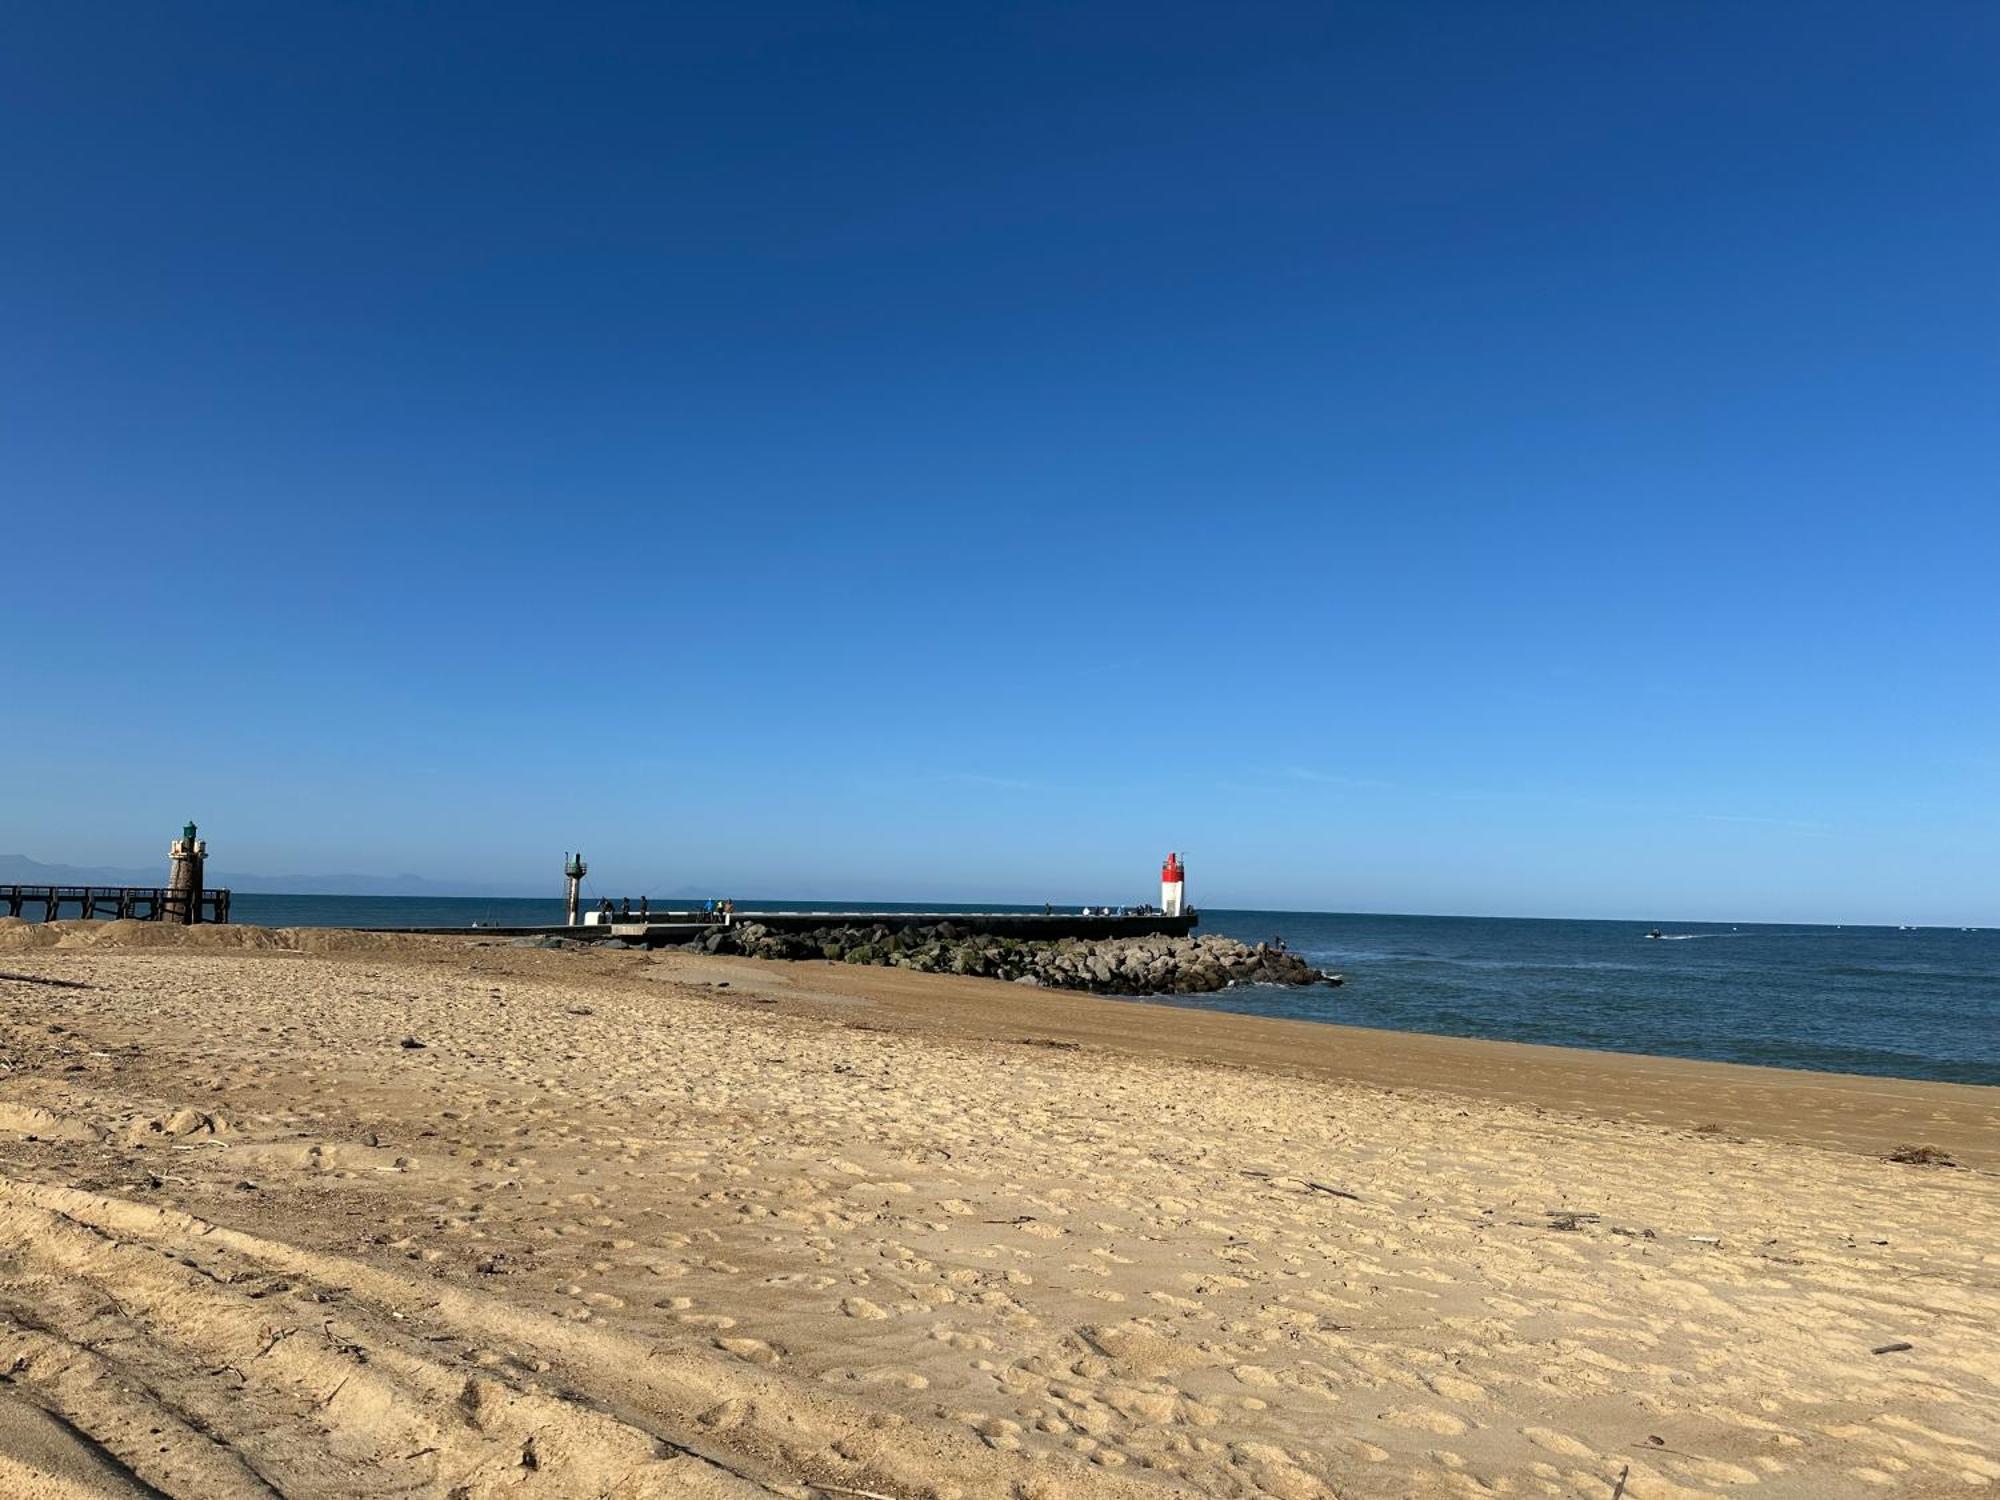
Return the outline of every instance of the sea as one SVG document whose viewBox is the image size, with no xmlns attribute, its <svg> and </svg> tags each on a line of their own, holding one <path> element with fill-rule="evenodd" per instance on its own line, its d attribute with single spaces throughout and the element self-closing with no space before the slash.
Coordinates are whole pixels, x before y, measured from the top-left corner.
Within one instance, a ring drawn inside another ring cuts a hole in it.
<svg viewBox="0 0 2000 1500">
<path fill-rule="evenodd" d="M 1199 929 L 1257 943 L 1278 938 L 1311 963 L 1346 976 L 1342 988 L 1247 986 L 1163 1003 L 1357 1026 L 1805 1069 L 2000 1086 L 2000 931 L 1985 929 L 1694 923 L 1641 922 L 1203 910 Z M 255 924 L 378 927 L 554 924 L 563 919 L 557 900 L 237 894 L 232 918 Z M 739 909 L 910 911 L 924 905 L 740 900 Z"/>
</svg>

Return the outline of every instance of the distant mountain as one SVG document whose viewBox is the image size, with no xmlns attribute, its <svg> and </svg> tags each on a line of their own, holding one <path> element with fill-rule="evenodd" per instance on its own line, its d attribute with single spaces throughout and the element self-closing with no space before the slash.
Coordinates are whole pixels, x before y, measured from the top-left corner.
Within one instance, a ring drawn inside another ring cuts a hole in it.
<svg viewBox="0 0 2000 1500">
<path fill-rule="evenodd" d="M 269 875 L 235 871 L 215 865 L 205 872 L 205 885 L 245 893 L 436 897 L 451 896 L 498 897 L 549 895 L 547 890 L 525 890 L 521 887 L 434 881 L 411 873 L 387 876 L 352 873 Z M 19 854 L 0 854 L 0 884 L 63 884 L 72 885 L 163 886 L 167 879 L 167 860 L 143 869 L 42 863 Z"/>
<path fill-rule="evenodd" d="M 161 885 L 165 884 L 167 866 L 164 860 L 154 870 L 141 870 L 47 864 L 19 855 L 0 854 L 0 883 L 44 884 Z"/>
</svg>

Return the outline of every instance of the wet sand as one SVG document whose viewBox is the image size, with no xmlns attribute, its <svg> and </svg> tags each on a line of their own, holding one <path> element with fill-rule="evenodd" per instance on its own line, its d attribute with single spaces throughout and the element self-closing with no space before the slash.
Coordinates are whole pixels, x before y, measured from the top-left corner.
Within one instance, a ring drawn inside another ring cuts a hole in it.
<svg viewBox="0 0 2000 1500">
<path fill-rule="evenodd" d="M 1278 1496 L 1609 1495 L 1623 1472 L 1626 1496 L 1988 1494 L 2000 1476 L 2000 1090 L 1794 1073 L 1268 1021 L 897 971 L 375 938 L 69 924 L 1 936 L 0 997 L 0 1493 L 234 1495 Z M 1889 1150 L 1935 1144 L 1964 1168 L 1888 1163 Z"/>
</svg>

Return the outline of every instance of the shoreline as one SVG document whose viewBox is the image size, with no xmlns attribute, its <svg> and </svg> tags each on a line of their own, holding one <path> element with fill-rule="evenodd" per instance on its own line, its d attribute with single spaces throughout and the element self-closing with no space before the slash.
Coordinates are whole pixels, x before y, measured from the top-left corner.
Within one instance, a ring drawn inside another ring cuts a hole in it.
<svg viewBox="0 0 2000 1500">
<path fill-rule="evenodd" d="M 1040 975 L 1061 987 L 1144 997 L 1255 1016 L 1396 1031 L 1847 1075 L 2000 1087 L 2000 1054 L 1991 1037 L 2000 1023 L 2000 949 L 1983 939 L 1941 931 L 1936 948 L 1887 932 L 1857 946 L 1611 942 L 1600 934 L 1623 924 L 1550 920 L 1548 938 L 1507 937 L 1489 952 L 1471 932 L 1474 920 L 1457 918 L 1402 938 L 1388 931 L 1350 931 L 1310 913 L 1300 929 L 1256 923 L 1218 926 L 1206 935 L 1256 945 L 1273 933 L 1308 966 L 1343 972 L 1348 990 L 1337 997 L 1249 984 L 1192 997 L 1171 976 L 1117 974 L 1115 984 Z M 376 915 L 329 927 L 334 911 L 299 916 L 247 915 L 243 926 L 371 931 L 508 940 L 521 933 L 425 925 L 384 928 Z M 959 963 L 925 953 L 907 965 L 933 972 L 994 975 L 1004 959 Z M 810 960 L 812 943 L 786 939 L 769 949 L 721 947 L 751 956 Z"/>
<path fill-rule="evenodd" d="M 1252 1069 L 1277 1075 L 1378 1088 L 1441 1093 L 1692 1131 L 1714 1126 L 1747 1137 L 1881 1156 L 1907 1145 L 1936 1145 L 1967 1166 L 2000 1171 L 2000 1087 L 1784 1068 L 1347 1025 L 1339 1022 L 1254 1016 L 1145 999 L 1029 989 L 986 980 L 853 969 L 839 964 L 702 958 L 700 964 L 752 964 L 746 975 L 797 969 L 799 990 L 820 990 L 867 1006 L 871 1020 L 893 1019 L 910 1029 L 1001 1041 L 1027 1026 L 1046 1038 L 1140 1056 Z M 1002 1017 L 992 1001 L 1008 1001 Z"/>
<path fill-rule="evenodd" d="M 1277 1075 L 1378 1088 L 1432 1092 L 1683 1130 L 1714 1132 L 1879 1156 L 1911 1146 L 1936 1146 L 1965 1166 L 2000 1171 L 2000 1086 L 1789 1068 L 1353 1025 L 1337 1021 L 1261 1016 L 1152 999 L 1017 985 L 990 979 L 816 960 L 773 960 L 693 953 L 679 948 L 551 952 L 480 938 L 446 938 L 334 928 L 168 927 L 150 923 L 11 924 L 0 918 L 0 967 L 13 954 L 134 949 L 344 954 L 427 963 L 469 952 L 484 966 L 597 980 L 650 968 L 675 975 L 727 970 L 768 991 L 773 1000 L 839 1022 L 865 1009 L 872 1024 L 973 1040 L 1006 1040 L 1023 1026 L 1052 1041 L 1140 1056 L 1266 1071 Z M 57 934 L 53 941 L 23 937 L 34 931 Z"/>
</svg>

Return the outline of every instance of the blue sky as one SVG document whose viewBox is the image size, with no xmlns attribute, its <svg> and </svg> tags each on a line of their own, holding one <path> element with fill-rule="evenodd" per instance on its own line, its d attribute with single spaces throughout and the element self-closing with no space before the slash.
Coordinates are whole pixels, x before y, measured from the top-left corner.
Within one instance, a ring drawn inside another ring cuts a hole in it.
<svg viewBox="0 0 2000 1500">
<path fill-rule="evenodd" d="M 0 65 L 0 448 L 0 850 L 77 863 L 146 863 L 191 813 L 236 869 L 396 871 L 541 889 L 580 845 L 604 887 L 889 898 L 1138 899 L 1178 847 L 1198 903 L 1358 910 L 1991 923 L 1999 919 L 2000 209 L 2000 12 L 1986 5 L 1481 4 L 1304 6 L 41 6 L 15 13 Z"/>
</svg>

